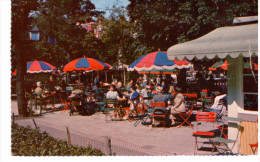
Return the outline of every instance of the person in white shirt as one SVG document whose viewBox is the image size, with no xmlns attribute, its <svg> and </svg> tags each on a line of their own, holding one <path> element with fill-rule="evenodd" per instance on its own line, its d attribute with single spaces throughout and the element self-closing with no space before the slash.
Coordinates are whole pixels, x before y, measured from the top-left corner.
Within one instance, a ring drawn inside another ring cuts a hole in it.
<svg viewBox="0 0 260 162">
<path fill-rule="evenodd" d="M 107 92 L 106 97 L 108 99 L 118 99 L 119 98 L 118 91 L 117 93 L 115 85 L 112 84 L 110 87 L 110 90 Z"/>
</svg>

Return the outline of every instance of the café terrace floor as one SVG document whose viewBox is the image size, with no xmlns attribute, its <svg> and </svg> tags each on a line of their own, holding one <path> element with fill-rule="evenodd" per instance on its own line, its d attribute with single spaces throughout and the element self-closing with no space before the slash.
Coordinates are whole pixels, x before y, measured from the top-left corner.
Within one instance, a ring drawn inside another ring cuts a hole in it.
<svg viewBox="0 0 260 162">
<path fill-rule="evenodd" d="M 64 131 L 62 138 L 66 140 L 67 136 L 66 131 L 66 126 L 71 133 L 75 133 L 81 136 L 104 137 L 104 136 L 108 137 L 112 139 L 112 143 L 116 141 L 123 141 L 128 144 L 132 144 L 138 148 L 142 148 L 144 152 L 146 148 L 148 153 L 154 150 L 154 155 L 194 155 L 195 139 L 191 133 L 196 131 L 196 121 L 191 122 L 195 126 L 193 129 L 188 126 L 184 126 L 179 128 L 175 127 L 165 128 L 152 128 L 152 125 L 147 126 L 140 124 L 136 127 L 133 126 L 134 121 L 130 122 L 126 120 L 127 121 L 112 121 L 110 120 L 106 121 L 105 114 L 98 112 L 90 116 L 85 116 L 77 115 L 69 116 L 69 113 L 65 111 L 56 111 L 54 112 L 46 113 L 39 117 L 19 118 L 15 119 L 15 122 L 21 125 L 25 126 L 29 124 L 32 127 L 34 127 L 32 119 L 34 119 L 38 126 L 41 128 L 45 127 L 50 129 L 45 129 L 46 132 L 51 134 L 51 131 L 60 130 Z M 12 100 L 11 105 L 13 114 L 17 116 L 17 104 L 16 100 Z M 203 123 L 199 126 L 204 130 L 212 130 L 212 125 L 208 123 Z M 209 155 L 212 153 L 209 151 L 200 151 L 197 155 Z M 118 153 L 121 151 L 111 150 L 119 155 L 127 155 L 127 152 L 123 154 Z M 215 123 L 214 127 L 217 131 L 217 127 L 222 123 Z M 204 145 L 210 147 L 210 145 Z M 192 113 L 196 113 L 195 111 Z"/>
</svg>

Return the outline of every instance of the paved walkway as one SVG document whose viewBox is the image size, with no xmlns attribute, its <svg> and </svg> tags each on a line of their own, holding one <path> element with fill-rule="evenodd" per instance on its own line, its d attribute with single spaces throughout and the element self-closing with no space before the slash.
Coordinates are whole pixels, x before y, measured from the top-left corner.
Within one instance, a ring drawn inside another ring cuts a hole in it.
<svg viewBox="0 0 260 162">
<path fill-rule="evenodd" d="M 122 146 L 125 141 L 125 144 L 132 144 L 135 146 L 152 151 L 152 150 L 156 150 L 167 153 L 167 155 L 193 155 L 195 139 L 192 135 L 196 128 L 192 129 L 188 126 L 181 127 L 179 128 L 175 127 L 167 128 L 153 128 L 150 126 L 148 127 L 140 124 L 136 127 L 132 126 L 134 122 L 124 121 L 110 121 L 106 122 L 104 114 L 99 112 L 91 116 L 82 116 L 78 115 L 70 116 L 68 112 L 57 111 L 52 113 L 47 113 L 40 117 L 36 117 L 34 118 L 37 124 L 41 127 L 45 126 L 49 128 L 66 131 L 66 127 L 68 127 L 71 133 L 75 133 L 84 136 L 90 135 L 94 137 L 101 137 L 106 136 L 113 139 L 112 144 L 114 140 L 118 141 L 122 141 Z M 28 118 L 24 119 L 17 119 L 16 122 L 22 125 L 25 125 L 29 123 L 33 126 L 32 118 Z M 17 102 L 12 100 L 12 112 L 17 113 Z M 208 130 L 210 126 L 204 125 L 205 129 Z M 193 122 L 194 126 L 197 122 Z"/>
</svg>

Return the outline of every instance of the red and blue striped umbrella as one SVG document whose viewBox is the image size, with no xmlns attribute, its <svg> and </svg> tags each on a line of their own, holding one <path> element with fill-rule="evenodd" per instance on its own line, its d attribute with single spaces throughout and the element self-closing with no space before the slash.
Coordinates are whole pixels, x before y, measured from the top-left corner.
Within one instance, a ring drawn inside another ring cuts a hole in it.
<svg viewBox="0 0 260 162">
<path fill-rule="evenodd" d="M 173 62 L 177 65 L 175 66 L 179 69 L 185 68 L 189 68 L 193 66 L 192 65 L 189 61 L 185 60 L 175 60 L 174 58 Z"/>
<path fill-rule="evenodd" d="M 132 70 L 143 71 L 143 70 L 148 71 L 154 69 L 158 70 L 162 70 L 166 69 L 171 70 L 175 68 L 176 68 L 176 64 L 171 60 L 168 60 L 168 58 L 167 53 L 160 51 L 156 51 L 142 56 L 136 60 L 130 65 L 128 67 L 128 71 L 134 71 Z"/>
<path fill-rule="evenodd" d="M 111 64 L 105 63 L 109 68 L 109 70 L 114 68 L 112 67 L 114 66 L 109 65 Z"/>
<path fill-rule="evenodd" d="M 27 62 L 27 73 L 39 73 L 43 72 L 44 73 L 48 73 L 53 71 L 53 69 L 57 69 L 54 66 L 46 62 L 40 61 L 34 60 L 36 61 Z"/>
<path fill-rule="evenodd" d="M 167 52 L 157 51 L 142 56 L 135 61 L 128 67 L 128 71 L 134 71 L 132 70 L 142 71 L 161 70 L 172 70 L 176 68 L 180 69 L 185 68 L 189 68 L 192 66 L 190 62 L 181 60 L 177 61 L 178 60 L 168 60 Z"/>
<path fill-rule="evenodd" d="M 109 67 L 109 66 L 102 62 L 98 60 L 91 58 L 85 57 L 81 57 L 83 58 L 79 58 L 70 62 L 66 65 L 64 66 L 63 70 L 64 72 L 71 71 L 84 71 L 97 70 L 101 70 L 108 69 Z"/>
</svg>

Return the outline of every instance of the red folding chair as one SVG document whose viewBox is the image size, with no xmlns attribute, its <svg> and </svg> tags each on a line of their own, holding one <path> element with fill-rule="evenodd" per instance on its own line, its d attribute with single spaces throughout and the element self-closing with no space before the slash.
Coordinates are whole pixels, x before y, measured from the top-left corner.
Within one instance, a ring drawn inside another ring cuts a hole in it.
<svg viewBox="0 0 260 162">
<path fill-rule="evenodd" d="M 196 151 L 200 151 L 198 150 L 203 148 L 201 147 L 205 144 L 212 144 L 207 141 L 198 141 L 197 137 L 198 138 L 208 138 L 206 139 L 213 138 L 214 136 L 214 123 L 216 118 L 216 114 L 213 112 L 198 112 L 196 113 L 197 131 L 192 133 L 195 138 L 195 143 L 194 156 L 196 153 Z M 203 122 L 205 125 L 206 121 L 207 123 L 210 122 L 212 126 L 212 130 L 210 131 L 208 131 L 202 130 L 203 126 Z M 199 149 L 198 144 L 198 143 L 202 143 L 202 145 Z M 213 147 L 212 148 L 213 150 Z"/>
<path fill-rule="evenodd" d="M 190 110 L 188 112 L 184 112 L 178 113 L 179 117 L 183 119 L 183 122 L 177 127 L 179 128 L 185 123 L 187 123 L 193 130 L 193 126 L 190 121 L 191 120 L 189 120 L 193 110 L 194 104 L 192 104 Z"/>
<path fill-rule="evenodd" d="M 166 115 L 167 113 L 165 109 L 163 113 L 163 111 L 159 112 L 158 113 L 154 111 L 151 116 L 153 122 L 152 122 L 153 124 L 155 120 L 160 122 L 161 125 L 162 123 L 165 128 L 166 122 Z M 151 102 L 151 107 L 154 108 L 165 108 L 166 106 L 165 102 Z M 151 125 L 154 127 L 154 124 Z"/>
<path fill-rule="evenodd" d="M 249 144 L 254 155 L 255 155 L 256 151 L 258 147 L 258 142 L 254 144 Z M 257 122 L 258 124 L 258 120 L 257 118 Z"/>
<path fill-rule="evenodd" d="M 258 147 L 258 142 L 254 144 L 249 144 L 254 155 L 255 155 L 255 153 Z"/>
</svg>

